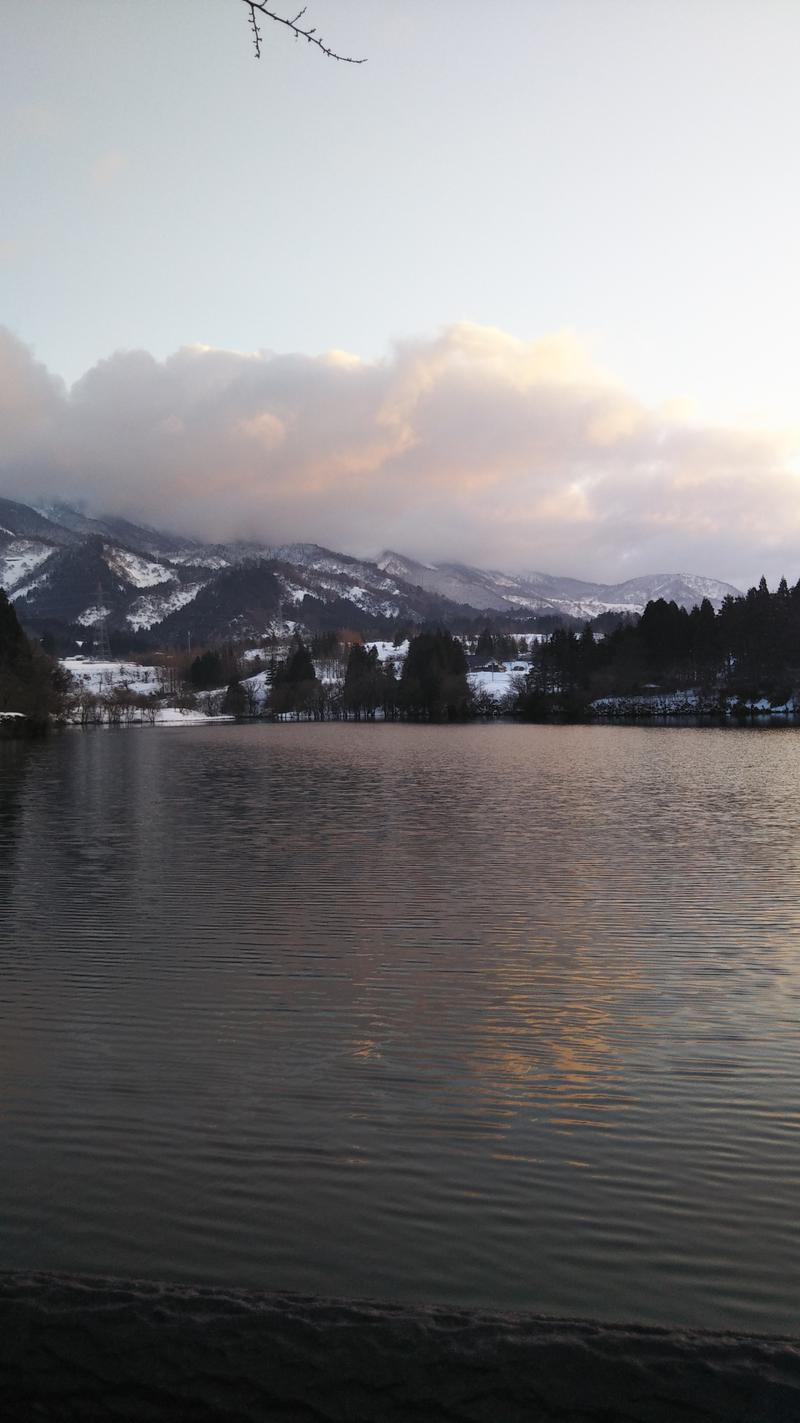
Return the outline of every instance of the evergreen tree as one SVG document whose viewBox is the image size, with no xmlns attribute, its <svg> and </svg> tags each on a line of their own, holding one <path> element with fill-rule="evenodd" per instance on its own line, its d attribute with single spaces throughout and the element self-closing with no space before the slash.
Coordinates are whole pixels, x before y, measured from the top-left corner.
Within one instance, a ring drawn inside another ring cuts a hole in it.
<svg viewBox="0 0 800 1423">
<path fill-rule="evenodd" d="M 461 718 L 469 714 L 471 698 L 467 675 L 467 663 L 461 643 L 448 631 L 422 633 L 412 639 L 403 668 L 400 686 L 401 705 L 408 714 L 432 720 Z"/>
<path fill-rule="evenodd" d="M 194 687 L 199 690 L 203 690 L 219 687 L 224 680 L 224 673 L 223 658 L 219 651 L 213 650 L 207 650 L 193 660 L 189 670 L 189 679 Z"/>
<path fill-rule="evenodd" d="M 399 707 L 399 684 L 394 665 L 390 660 L 382 667 L 382 686 L 384 719 L 395 720 Z"/>
<path fill-rule="evenodd" d="M 325 709 L 322 685 L 317 678 L 311 653 L 297 632 L 294 637 L 288 658 L 276 668 L 270 691 L 269 706 L 271 711 L 279 715 L 293 713 L 297 716 L 302 714 L 324 718 Z"/>
<path fill-rule="evenodd" d="M 479 634 L 476 646 L 476 654 L 479 658 L 492 657 L 495 651 L 495 638 L 490 628 L 486 625 Z"/>
<path fill-rule="evenodd" d="M 52 715 L 56 715 L 62 710 L 68 680 L 60 669 L 40 648 L 29 641 L 19 623 L 15 610 L 2 589 L 0 589 L 0 711 L 20 713 L 27 718 L 27 730 L 42 731 L 47 727 Z"/>
<path fill-rule="evenodd" d="M 233 678 L 228 685 L 222 704 L 222 714 L 243 718 L 248 712 L 248 699 L 246 690 L 239 678 Z"/>
<path fill-rule="evenodd" d="M 13 606 L 2 589 L 0 589 L 0 666 L 10 667 L 16 665 L 27 656 L 28 643 Z"/>
<path fill-rule="evenodd" d="M 287 680 L 294 683 L 300 683 L 314 680 L 316 676 L 313 660 L 310 651 L 300 638 L 296 636 L 295 643 L 289 658 L 287 670 Z"/>
<path fill-rule="evenodd" d="M 373 718 L 383 699 L 383 677 L 376 646 L 368 649 L 362 643 L 353 643 L 351 647 L 344 681 L 343 698 L 345 711 L 351 713 L 359 720 L 362 716 Z"/>
</svg>

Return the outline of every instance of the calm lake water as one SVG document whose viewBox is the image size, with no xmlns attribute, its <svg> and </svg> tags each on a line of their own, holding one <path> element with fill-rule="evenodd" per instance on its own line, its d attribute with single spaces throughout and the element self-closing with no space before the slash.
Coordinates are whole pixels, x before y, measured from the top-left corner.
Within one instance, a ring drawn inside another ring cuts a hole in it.
<svg viewBox="0 0 800 1423">
<path fill-rule="evenodd" d="M 488 1305 L 598 1318 L 798 1332 L 800 1309 L 800 731 L 520 726 L 445 728 L 340 724 L 153 729 L 56 735 L 43 744 L 0 743 L 0 1268 L 54 1268 L 403 1300 Z"/>
</svg>

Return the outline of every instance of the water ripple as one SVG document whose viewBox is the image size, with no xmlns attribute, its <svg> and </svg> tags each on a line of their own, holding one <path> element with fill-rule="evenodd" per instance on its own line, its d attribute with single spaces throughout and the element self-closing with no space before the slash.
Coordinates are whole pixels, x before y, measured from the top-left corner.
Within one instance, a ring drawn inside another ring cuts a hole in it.
<svg viewBox="0 0 800 1423">
<path fill-rule="evenodd" d="M 40 746 L 0 743 L 0 1229 L 0 1266 L 129 1274 L 303 1291 L 534 1309 L 557 1314 L 794 1332 L 800 1264 L 795 1218 L 800 1171 L 800 841 L 800 733 L 647 728 L 283 726 L 65 735 Z"/>
</svg>

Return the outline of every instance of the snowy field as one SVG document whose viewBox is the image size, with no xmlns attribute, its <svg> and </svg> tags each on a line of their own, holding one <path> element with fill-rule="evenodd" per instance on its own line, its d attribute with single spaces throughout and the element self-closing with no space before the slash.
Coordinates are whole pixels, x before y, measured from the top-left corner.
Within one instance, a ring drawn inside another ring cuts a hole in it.
<svg viewBox="0 0 800 1423">
<path fill-rule="evenodd" d="M 365 642 L 366 649 L 376 648 L 378 655 L 378 661 L 382 664 L 386 662 L 395 662 L 398 669 L 403 663 L 408 652 L 409 643 L 407 639 L 397 646 L 391 641 L 378 641 Z"/>
<path fill-rule="evenodd" d="M 489 696 L 499 703 L 514 694 L 529 668 L 515 660 L 501 664 L 501 670 L 495 671 L 480 670 L 470 673 L 468 679 L 474 691 Z"/>
<path fill-rule="evenodd" d="M 88 692 L 97 697 L 113 695 L 115 691 L 126 690 L 135 695 L 156 699 L 167 695 L 163 682 L 162 669 L 128 661 L 103 660 L 74 657 L 61 660 L 61 666 Z M 181 726 L 202 724 L 211 721 L 231 721 L 230 717 L 210 713 L 208 709 L 192 709 L 158 705 L 152 712 L 153 724 L 165 726 Z M 145 719 L 142 714 L 134 717 L 134 725 Z M 76 713 L 72 719 L 80 722 L 80 714 Z M 146 719 L 151 720 L 149 712 Z"/>
<path fill-rule="evenodd" d="M 73 657 L 61 660 L 61 666 L 90 691 L 99 695 L 107 693 L 117 687 L 124 687 L 137 694 L 151 694 L 161 689 L 161 669 L 132 662 L 95 660 L 81 657 Z"/>
<path fill-rule="evenodd" d="M 117 689 L 125 689 L 136 695 L 167 696 L 162 669 L 135 662 L 91 659 L 78 656 L 61 660 L 61 664 L 79 684 L 96 696 L 110 695 Z M 469 674 L 469 681 L 475 692 L 487 695 L 499 704 L 512 694 L 528 668 L 517 661 L 507 661 L 496 671 L 477 671 Z M 202 722 L 219 715 L 218 709 L 226 692 L 226 686 L 197 693 L 197 711 L 182 711 L 172 708 L 160 708 L 155 716 L 159 724 L 183 724 Z M 250 714 L 262 713 L 268 694 L 267 672 L 261 671 L 240 681 L 249 699 Z M 387 640 L 366 643 L 368 648 L 375 647 L 381 664 L 394 663 L 398 676 L 408 650 L 408 641 L 396 646 Z M 329 663 L 316 664 L 317 675 L 323 683 L 342 681 L 343 669 L 334 674 Z M 263 648 L 250 648 L 243 655 L 244 662 L 251 662 L 265 654 Z"/>
</svg>

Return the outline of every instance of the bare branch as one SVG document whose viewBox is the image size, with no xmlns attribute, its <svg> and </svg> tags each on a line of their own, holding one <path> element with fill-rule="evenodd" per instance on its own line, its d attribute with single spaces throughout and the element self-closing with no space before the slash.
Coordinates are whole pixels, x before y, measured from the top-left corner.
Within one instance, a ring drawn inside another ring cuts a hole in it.
<svg viewBox="0 0 800 1423">
<path fill-rule="evenodd" d="M 261 33 L 259 29 L 256 17 L 254 4 L 249 3 L 250 17 L 250 24 L 253 32 L 255 56 L 257 58 L 261 58 Z"/>
<path fill-rule="evenodd" d="M 288 28 L 295 38 L 305 38 L 307 42 L 315 45 L 328 57 L 341 62 L 359 65 L 367 61 L 363 58 L 356 58 L 339 54 L 329 47 L 316 32 L 316 27 L 303 28 L 300 23 L 308 8 L 304 6 L 291 20 L 269 9 L 264 0 L 241 0 L 247 6 L 250 12 L 249 20 L 253 33 L 255 56 L 260 59 L 262 38 L 258 25 L 256 11 L 267 18 Z"/>
</svg>

